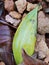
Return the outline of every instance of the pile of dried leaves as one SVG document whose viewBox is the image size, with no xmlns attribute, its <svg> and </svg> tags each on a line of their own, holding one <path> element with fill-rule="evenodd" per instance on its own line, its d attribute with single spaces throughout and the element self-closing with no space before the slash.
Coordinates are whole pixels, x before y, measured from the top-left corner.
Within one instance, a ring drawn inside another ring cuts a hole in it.
<svg viewBox="0 0 49 65">
<path fill-rule="evenodd" d="M 22 54 L 24 62 L 21 64 L 19 65 L 49 65 L 49 0 L 0 0 L 0 65 L 16 65 L 15 62 L 13 55 L 12 48 L 12 43 L 14 34 L 21 21 L 27 14 L 29 12 L 34 9 L 37 5 L 39 3 L 41 3 L 42 8 L 41 9 L 38 14 L 38 28 L 37 41 L 35 49 L 35 52 L 33 56 L 32 57 L 28 56 L 24 50 L 22 50 Z"/>
</svg>

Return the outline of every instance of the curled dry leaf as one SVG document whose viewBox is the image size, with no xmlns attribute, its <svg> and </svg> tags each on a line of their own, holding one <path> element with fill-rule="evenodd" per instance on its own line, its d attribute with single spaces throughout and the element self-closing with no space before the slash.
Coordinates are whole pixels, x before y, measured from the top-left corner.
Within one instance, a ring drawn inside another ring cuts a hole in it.
<svg viewBox="0 0 49 65">
<path fill-rule="evenodd" d="M 4 25 L 0 25 L 0 47 L 4 48 L 5 50 L 10 51 L 11 50 L 11 46 L 10 48 L 11 45 L 11 35 L 9 27 Z M 6 44 L 10 44 L 10 45 L 8 45 Z M 7 48 L 6 49 L 6 47 L 7 47 Z"/>
<path fill-rule="evenodd" d="M 12 33 L 9 27 L 0 23 L 0 56 L 2 59 L 6 64 L 7 65 L 14 65 L 14 61 L 12 53 L 12 47 L 11 49 L 12 45 L 12 34 L 10 33 Z"/>
</svg>

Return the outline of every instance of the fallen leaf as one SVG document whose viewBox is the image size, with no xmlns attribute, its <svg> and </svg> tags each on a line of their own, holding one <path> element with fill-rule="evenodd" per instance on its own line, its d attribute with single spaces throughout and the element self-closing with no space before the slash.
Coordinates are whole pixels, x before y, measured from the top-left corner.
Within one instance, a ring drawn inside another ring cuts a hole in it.
<svg viewBox="0 0 49 65">
<path fill-rule="evenodd" d="M 8 26 L 6 25 L 4 25 L 0 23 L 0 56 L 2 60 L 7 64 L 5 65 L 14 65 L 14 60 L 12 52 L 12 37 L 13 39 L 11 32 L 12 34 L 12 32 Z"/>
</svg>

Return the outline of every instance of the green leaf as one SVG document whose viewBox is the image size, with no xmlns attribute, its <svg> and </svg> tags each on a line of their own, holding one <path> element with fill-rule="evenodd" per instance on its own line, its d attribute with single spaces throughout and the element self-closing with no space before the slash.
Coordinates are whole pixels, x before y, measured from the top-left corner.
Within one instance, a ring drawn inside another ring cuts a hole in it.
<svg viewBox="0 0 49 65">
<path fill-rule="evenodd" d="M 24 18 L 20 24 L 14 36 L 13 43 L 13 47 L 12 47 L 15 60 L 17 64 L 21 63 L 23 61 L 22 56 L 22 47 L 24 49 L 29 56 L 31 56 L 34 52 L 35 45 L 36 41 L 37 27 L 37 18 L 38 6 L 36 8 L 26 15 L 26 17 L 24 17 Z"/>
</svg>

